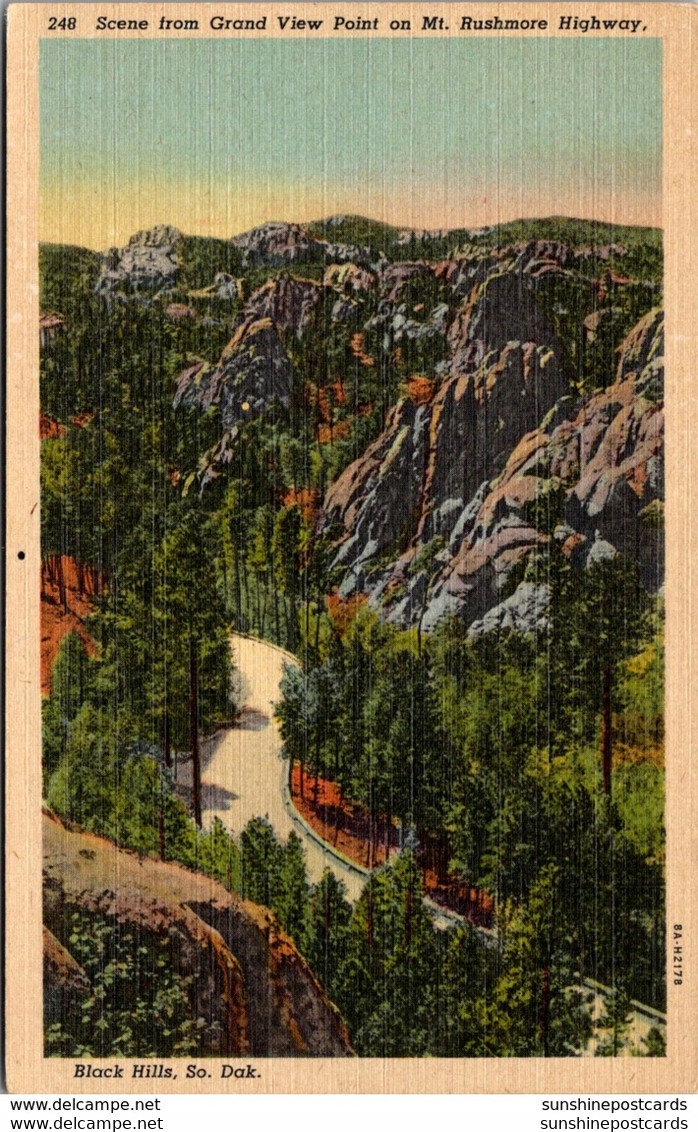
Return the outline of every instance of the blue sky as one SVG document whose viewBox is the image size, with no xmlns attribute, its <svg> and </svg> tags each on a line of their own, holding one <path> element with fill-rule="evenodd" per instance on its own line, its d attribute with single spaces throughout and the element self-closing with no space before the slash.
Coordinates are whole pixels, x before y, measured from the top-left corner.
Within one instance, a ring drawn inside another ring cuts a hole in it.
<svg viewBox="0 0 698 1132">
<path fill-rule="evenodd" d="M 101 247 L 124 241 L 135 228 L 171 222 L 190 233 L 228 236 L 269 219 L 303 221 L 338 212 L 357 212 L 404 226 L 449 227 L 554 213 L 638 223 L 661 222 L 661 41 L 653 39 L 531 38 L 454 38 L 358 39 L 43 40 L 41 56 L 41 129 L 42 239 Z"/>
</svg>

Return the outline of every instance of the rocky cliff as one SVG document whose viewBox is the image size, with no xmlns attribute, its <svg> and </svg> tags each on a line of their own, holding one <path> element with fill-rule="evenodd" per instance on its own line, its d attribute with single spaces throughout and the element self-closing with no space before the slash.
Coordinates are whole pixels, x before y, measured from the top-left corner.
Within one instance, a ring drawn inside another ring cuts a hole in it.
<svg viewBox="0 0 698 1132">
<path fill-rule="evenodd" d="M 267 317 L 257 318 L 252 308 L 238 327 L 215 367 L 203 362 L 196 362 L 179 375 L 174 398 L 174 406 L 206 410 L 215 405 L 220 410 L 221 438 L 214 451 L 207 455 L 205 472 L 202 477 L 203 485 L 216 476 L 218 465 L 229 461 L 233 443 L 243 422 L 253 420 L 275 405 L 287 408 L 290 402 L 293 378 L 293 368 L 272 320 Z"/>
<path fill-rule="evenodd" d="M 173 285 L 179 269 L 179 249 L 183 235 L 174 227 L 167 225 L 159 225 L 152 229 L 140 231 L 132 236 L 127 245 L 121 249 L 113 248 L 102 256 L 101 272 L 96 286 L 97 292 L 106 296 L 120 289 L 136 291 L 142 288 L 157 288 L 168 289 Z"/>
<path fill-rule="evenodd" d="M 661 243 L 656 234 L 557 218 L 506 225 L 500 230 L 407 232 L 358 217 L 336 216 L 316 224 L 268 223 L 198 252 L 204 287 L 186 292 L 177 272 L 187 277 L 188 238 L 166 226 L 136 234 L 125 248 L 105 256 L 98 290 L 156 298 L 157 287 L 186 302 L 190 339 L 203 343 L 205 327 L 224 328 L 230 339 L 217 360 L 194 351 L 177 378 L 174 407 L 218 411 L 219 439 L 201 457 L 198 473 L 201 488 L 220 474 L 249 425 L 266 415 L 285 443 L 331 447 L 331 457 L 305 450 L 303 473 L 279 489 L 279 503 L 303 490 L 323 500 L 308 549 L 319 538 L 329 550 L 330 580 L 340 599 L 361 598 L 395 624 L 431 629 L 448 614 L 458 613 L 476 634 L 494 627 L 533 628 L 545 618 L 546 592 L 535 576 L 536 555 L 554 540 L 579 568 L 617 551 L 637 561 L 646 585 L 656 590 L 662 582 L 662 384 Z M 214 271 L 224 250 L 233 250 L 241 277 Z M 328 462 L 333 474 L 316 474 Z"/>
<path fill-rule="evenodd" d="M 68 831 L 55 818 L 44 816 L 44 997 L 47 1028 L 79 1026 L 78 1017 L 93 1011 L 99 997 L 104 1022 L 130 1006 L 123 996 L 133 996 L 131 1024 L 134 1032 L 139 1024 L 138 1001 L 148 999 L 150 1017 L 164 1006 L 178 1019 L 181 1045 L 194 1036 L 197 1056 L 347 1056 L 352 1053 L 342 1021 L 305 963 L 266 909 L 238 899 L 212 880 L 174 864 L 135 856 L 94 835 Z M 149 1035 L 154 1056 L 172 1053 L 169 1031 Z M 119 980 L 118 964 L 138 954 L 138 980 Z M 81 948 L 81 931 L 89 931 L 89 961 L 102 961 L 98 975 L 88 969 Z M 127 1039 L 115 1033 L 115 1050 Z M 113 978 L 104 978 L 110 964 L 114 965 Z"/>
<path fill-rule="evenodd" d="M 300 225 L 281 222 L 269 222 L 233 238 L 232 243 L 244 253 L 244 263 L 247 268 L 261 265 L 272 267 L 312 260 L 321 260 L 325 258 L 325 244 Z"/>
<path fill-rule="evenodd" d="M 326 495 L 318 529 L 335 540 L 334 565 L 344 573 L 339 595 L 346 598 L 362 593 L 394 623 L 432 628 L 445 615 L 458 612 L 478 632 L 499 626 L 532 629 L 544 617 L 546 594 L 528 581 L 501 605 L 501 592 L 516 566 L 521 569 L 534 551 L 555 537 L 580 566 L 617 551 L 638 561 L 646 584 L 655 590 L 661 583 L 662 445 L 663 317 L 658 308 L 644 316 L 621 346 L 615 379 L 607 388 L 583 397 L 574 397 L 564 348 L 522 269 L 531 259 L 522 257 L 517 270 L 491 275 L 473 288 L 448 329 L 450 357 L 437 390 L 426 404 L 406 396 L 391 411 L 382 434 L 333 484 Z"/>
</svg>

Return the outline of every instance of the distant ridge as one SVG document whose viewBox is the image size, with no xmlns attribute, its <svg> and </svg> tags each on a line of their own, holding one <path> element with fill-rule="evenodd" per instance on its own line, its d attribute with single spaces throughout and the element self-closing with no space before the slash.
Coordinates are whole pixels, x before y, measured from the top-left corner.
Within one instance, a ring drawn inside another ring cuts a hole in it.
<svg viewBox="0 0 698 1132">
<path fill-rule="evenodd" d="M 220 243 L 242 241 L 253 232 L 286 226 L 332 243 L 349 243 L 362 246 L 404 247 L 413 235 L 417 243 L 427 245 L 437 242 L 468 241 L 477 244 L 492 245 L 525 241 L 532 239 L 558 240 L 573 245 L 607 243 L 619 240 L 632 247 L 642 240 L 656 246 L 661 240 L 662 228 L 649 226 L 625 225 L 591 219 L 558 215 L 536 218 L 519 218 L 488 226 L 423 229 L 394 225 L 356 214 L 334 214 L 321 219 L 302 223 L 291 221 L 268 220 L 247 230 L 224 237 L 188 233 L 185 237 Z M 40 247 L 82 250 L 97 254 L 108 249 L 89 249 L 80 245 L 41 241 Z M 152 226 L 152 232 L 172 228 L 168 223 Z"/>
</svg>

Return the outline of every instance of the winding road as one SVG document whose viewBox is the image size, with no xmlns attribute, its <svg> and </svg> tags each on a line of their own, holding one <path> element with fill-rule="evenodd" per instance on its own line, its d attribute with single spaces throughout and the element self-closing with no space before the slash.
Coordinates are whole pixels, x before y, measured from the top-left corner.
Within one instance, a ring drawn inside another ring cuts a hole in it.
<svg viewBox="0 0 698 1132">
<path fill-rule="evenodd" d="M 234 664 L 239 674 L 243 707 L 233 727 L 220 730 L 202 743 L 202 812 L 204 828 L 209 828 L 216 817 L 237 837 L 253 817 L 267 817 L 279 838 L 285 841 L 293 830 L 300 836 L 305 850 L 308 876 L 312 883 L 319 881 L 325 868 L 329 868 L 345 885 L 348 899 L 353 903 L 362 891 L 368 872 L 326 845 L 297 812 L 291 800 L 288 788 L 288 764 L 281 756 L 282 742 L 278 723 L 274 717 L 274 705 L 280 698 L 280 684 L 285 664 L 299 664 L 296 657 L 269 642 L 235 633 L 231 638 Z M 633 1003 L 633 1029 L 638 1037 L 644 1037 L 652 1026 L 667 1024 L 665 1015 L 639 1003 Z M 610 989 L 585 978 L 580 986 L 593 1000 L 593 1014 L 599 1017 Z M 427 898 L 426 903 L 436 926 L 443 929 L 464 922 L 458 914 L 446 911 Z M 179 781 L 191 787 L 191 766 L 185 762 Z M 496 947 L 496 933 L 482 931 L 483 937 Z"/>
<path fill-rule="evenodd" d="M 268 817 L 279 839 L 285 841 L 292 830 L 301 837 L 305 850 L 308 875 L 312 884 L 318 881 L 328 866 L 346 886 L 348 899 L 354 902 L 360 894 L 366 879 L 366 872 L 327 848 L 297 813 L 291 803 L 287 785 L 288 763 L 281 758 L 282 743 L 278 722 L 274 719 L 273 706 L 280 698 L 279 687 L 285 664 L 298 664 L 292 654 L 264 640 L 234 634 L 231 639 L 234 664 L 239 674 L 243 707 L 238 720 L 232 727 L 217 732 L 202 744 L 202 817 L 207 829 L 217 816 L 231 833 L 238 835 L 253 817 Z"/>
<path fill-rule="evenodd" d="M 306 856 L 306 866 L 310 883 L 317 883 L 327 867 L 344 883 L 348 899 L 353 903 L 360 895 L 369 872 L 326 844 L 294 808 L 288 788 L 288 764 L 281 756 L 283 744 L 273 708 L 280 698 L 280 684 L 285 664 L 298 664 L 298 660 L 290 653 L 262 639 L 234 633 L 231 638 L 233 661 L 241 683 L 240 693 L 244 705 L 235 724 L 212 735 L 201 747 L 202 775 L 202 815 L 204 828 L 209 828 L 216 816 L 234 836 L 238 836 L 252 817 L 267 817 L 279 838 L 284 842 L 292 830 L 301 837 Z M 437 927 L 444 929 L 462 923 L 462 917 L 443 909 L 427 898 L 426 903 Z M 185 765 L 180 781 L 191 785 L 190 767 Z"/>
</svg>

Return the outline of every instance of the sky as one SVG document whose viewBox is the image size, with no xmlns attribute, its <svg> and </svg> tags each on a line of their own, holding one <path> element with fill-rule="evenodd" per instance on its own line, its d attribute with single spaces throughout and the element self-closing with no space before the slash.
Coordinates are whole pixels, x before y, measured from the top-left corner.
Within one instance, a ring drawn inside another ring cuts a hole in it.
<svg viewBox="0 0 698 1132">
<path fill-rule="evenodd" d="M 439 229 L 476 226 L 528 216 L 568 215 L 623 223 L 661 225 L 661 40 L 621 38 L 403 38 L 349 39 L 42 40 L 40 69 L 41 239 L 102 249 L 125 243 L 133 232 L 160 223 L 173 224 L 188 234 L 228 237 L 270 220 L 305 222 L 340 213 L 356 213 L 406 227 Z"/>
</svg>

